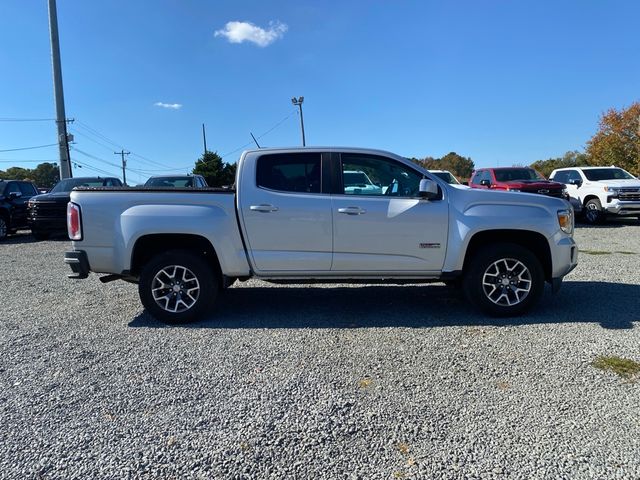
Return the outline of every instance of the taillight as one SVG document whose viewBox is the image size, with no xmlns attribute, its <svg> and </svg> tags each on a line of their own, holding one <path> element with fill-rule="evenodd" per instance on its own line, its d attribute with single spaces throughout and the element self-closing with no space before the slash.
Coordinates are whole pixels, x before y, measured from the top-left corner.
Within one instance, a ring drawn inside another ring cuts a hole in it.
<svg viewBox="0 0 640 480">
<path fill-rule="evenodd" d="M 68 235 L 71 240 L 77 241 L 82 240 L 81 213 L 79 205 L 69 202 L 67 206 L 67 221 Z"/>
</svg>

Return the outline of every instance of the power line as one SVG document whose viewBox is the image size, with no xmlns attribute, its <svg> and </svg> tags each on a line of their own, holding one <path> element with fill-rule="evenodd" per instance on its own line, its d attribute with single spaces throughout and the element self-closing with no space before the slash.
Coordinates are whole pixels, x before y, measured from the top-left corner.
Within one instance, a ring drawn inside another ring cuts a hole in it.
<svg viewBox="0 0 640 480">
<path fill-rule="evenodd" d="M 124 149 L 124 146 L 114 141 L 105 135 L 102 134 L 92 127 L 81 121 L 76 119 L 76 123 L 87 132 L 84 134 L 75 130 L 79 134 L 101 145 L 110 150 L 112 150 L 112 147 L 108 147 L 105 145 L 87 136 L 86 133 L 88 133 L 120 149 Z M 157 161 L 152 160 L 146 157 L 135 152 L 131 152 L 131 155 L 136 157 L 142 161 L 150 164 L 169 168 L 169 166 Z"/>
<path fill-rule="evenodd" d="M 120 169 L 120 165 L 115 164 L 88 153 L 78 149 L 75 147 L 73 147 L 73 151 L 77 152 L 87 157 L 104 163 L 110 166 Z"/>
<path fill-rule="evenodd" d="M 50 121 L 54 121 L 57 119 L 53 118 L 18 118 L 0 117 L 0 122 L 31 122 Z"/>
<path fill-rule="evenodd" d="M 19 151 L 26 150 L 43 148 L 55 146 L 59 146 L 57 145 L 59 144 L 56 143 L 52 144 L 43 145 L 35 146 L 25 147 L 10 149 L 6 149 L 0 150 L 0 152 L 6 152 Z"/>
<path fill-rule="evenodd" d="M 12 160 L 6 159 L 0 159 L 0 163 L 38 163 L 36 162 L 44 163 L 48 163 L 53 162 L 57 163 L 59 159 L 43 159 L 39 160 L 29 159 L 24 160 L 20 159 L 21 160 L 13 159 Z"/>
</svg>

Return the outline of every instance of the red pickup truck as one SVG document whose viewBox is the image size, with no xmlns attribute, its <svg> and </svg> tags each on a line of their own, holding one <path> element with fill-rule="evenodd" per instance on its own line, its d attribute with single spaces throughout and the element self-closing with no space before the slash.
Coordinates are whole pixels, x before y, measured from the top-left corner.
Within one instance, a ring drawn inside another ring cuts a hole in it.
<svg viewBox="0 0 640 480">
<path fill-rule="evenodd" d="M 532 168 L 524 167 L 501 167 L 499 168 L 483 168 L 474 171 L 469 182 L 469 186 L 473 188 L 480 188 L 542 194 L 559 198 L 567 198 L 564 185 L 560 183 L 547 180 Z"/>
</svg>

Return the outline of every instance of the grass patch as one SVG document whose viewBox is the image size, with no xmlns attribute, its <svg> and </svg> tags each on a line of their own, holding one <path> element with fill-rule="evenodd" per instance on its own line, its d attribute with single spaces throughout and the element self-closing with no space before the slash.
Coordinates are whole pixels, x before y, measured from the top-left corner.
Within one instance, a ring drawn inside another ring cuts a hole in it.
<svg viewBox="0 0 640 480">
<path fill-rule="evenodd" d="M 617 251 L 614 253 L 617 253 L 627 255 L 632 255 L 637 254 L 637 252 L 627 251 Z"/>
<path fill-rule="evenodd" d="M 360 389 L 365 389 L 371 386 L 373 382 L 374 381 L 370 378 L 366 377 L 358 381 L 358 385 Z"/>
<path fill-rule="evenodd" d="M 614 253 L 609 251 L 593 250 L 579 250 L 579 252 L 588 254 L 593 255 L 604 255 L 610 254 Z"/>
<path fill-rule="evenodd" d="M 627 380 L 633 380 L 640 372 L 640 363 L 627 359 L 615 356 L 599 356 L 592 362 L 592 366 L 601 370 L 610 371 Z"/>
</svg>

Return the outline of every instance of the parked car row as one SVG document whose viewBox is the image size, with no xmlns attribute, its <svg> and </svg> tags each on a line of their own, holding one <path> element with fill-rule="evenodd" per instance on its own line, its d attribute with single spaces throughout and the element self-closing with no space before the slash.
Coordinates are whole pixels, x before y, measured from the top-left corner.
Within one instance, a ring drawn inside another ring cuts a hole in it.
<svg viewBox="0 0 640 480">
<path fill-rule="evenodd" d="M 640 217 L 640 180 L 621 168 L 613 167 L 581 167 L 555 169 L 548 180 L 530 167 L 481 168 L 474 171 L 469 181 L 463 183 L 471 188 L 475 188 L 539 194 L 564 199 L 570 202 L 576 217 L 581 217 L 587 224 L 599 224 L 609 216 Z M 62 180 L 46 193 L 29 181 L 9 180 L 0 180 L 0 240 L 20 229 L 31 229 L 35 239 L 47 239 L 51 234 L 66 234 L 66 208 L 73 187 L 113 187 L 122 186 L 122 182 L 116 177 L 82 177 Z M 375 184 L 364 170 L 344 171 L 345 190 L 351 193 L 365 195 L 385 195 L 389 186 Z M 150 188 L 205 188 L 209 185 L 201 175 L 168 175 L 150 177 L 143 186 Z M 446 170 L 430 170 L 428 171 L 451 185 L 463 185 L 452 173 Z"/>
<path fill-rule="evenodd" d="M 31 229 L 33 236 L 39 240 L 43 240 L 52 235 L 62 234 L 66 236 L 67 228 L 66 224 L 67 206 L 70 199 L 70 192 L 76 187 L 119 187 L 124 186 L 119 178 L 111 177 L 75 177 L 59 181 L 51 190 L 44 193 L 31 182 L 20 180 L 0 180 L 0 240 L 20 229 Z M 145 183 L 145 187 L 156 188 L 204 188 L 208 186 L 206 180 L 201 175 L 173 175 L 152 177 Z"/>
</svg>

